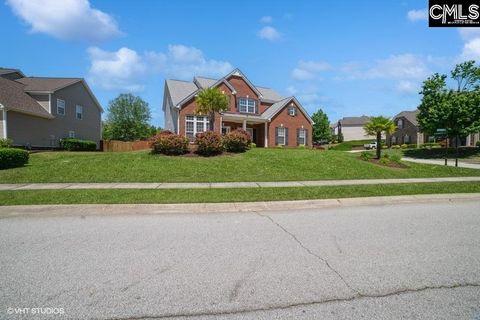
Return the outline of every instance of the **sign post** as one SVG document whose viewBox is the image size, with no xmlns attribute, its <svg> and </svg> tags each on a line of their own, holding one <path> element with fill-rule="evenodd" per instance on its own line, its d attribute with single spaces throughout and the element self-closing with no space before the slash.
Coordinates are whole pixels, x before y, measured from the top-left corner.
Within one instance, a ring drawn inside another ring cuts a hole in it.
<svg viewBox="0 0 480 320">
<path fill-rule="evenodd" d="M 437 129 L 435 133 L 434 134 L 435 137 L 439 138 L 444 137 L 445 139 L 445 166 L 447 166 L 448 147 L 448 133 L 446 128 L 440 128 L 442 129 Z"/>
</svg>

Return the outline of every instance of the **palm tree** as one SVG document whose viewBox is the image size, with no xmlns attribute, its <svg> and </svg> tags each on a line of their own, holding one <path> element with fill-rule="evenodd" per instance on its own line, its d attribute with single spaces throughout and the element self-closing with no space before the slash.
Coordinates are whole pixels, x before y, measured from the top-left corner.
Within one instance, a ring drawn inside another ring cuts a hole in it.
<svg viewBox="0 0 480 320">
<path fill-rule="evenodd" d="M 199 114 L 204 114 L 210 116 L 209 126 L 211 131 L 214 131 L 215 112 L 220 112 L 228 110 L 228 100 L 227 95 L 223 93 L 217 88 L 210 87 L 204 89 L 199 92 L 196 101 L 197 106 L 195 112 Z"/>
<path fill-rule="evenodd" d="M 381 116 L 376 116 L 378 117 L 373 117 L 364 125 L 364 129 L 367 135 L 376 135 L 377 146 L 376 151 L 376 158 L 379 159 L 381 158 L 381 148 L 382 150 L 381 141 L 381 137 L 382 133 L 391 134 L 397 129 L 394 123 L 391 119 Z"/>
</svg>

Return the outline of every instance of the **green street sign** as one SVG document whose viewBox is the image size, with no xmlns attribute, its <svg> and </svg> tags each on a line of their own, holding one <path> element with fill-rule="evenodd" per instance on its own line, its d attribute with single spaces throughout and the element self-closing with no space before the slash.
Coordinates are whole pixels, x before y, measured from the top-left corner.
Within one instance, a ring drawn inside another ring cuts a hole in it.
<svg viewBox="0 0 480 320">
<path fill-rule="evenodd" d="M 436 132 L 436 134 L 445 133 L 448 131 L 445 129 L 437 129 Z"/>
</svg>

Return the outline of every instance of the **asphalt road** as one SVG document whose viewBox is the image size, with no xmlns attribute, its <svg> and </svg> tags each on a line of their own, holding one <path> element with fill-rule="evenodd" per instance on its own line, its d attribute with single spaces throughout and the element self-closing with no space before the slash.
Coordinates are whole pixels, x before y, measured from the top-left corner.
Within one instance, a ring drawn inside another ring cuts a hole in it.
<svg viewBox="0 0 480 320">
<path fill-rule="evenodd" d="M 67 216 L 13 217 L 0 219 L 0 319 L 7 319 L 170 319 L 480 319 L 480 202 L 464 200 L 457 202 L 444 202 L 374 206 L 365 206 L 284 212 L 136 215 L 99 215 L 77 216 L 70 211 Z M 64 312 L 54 315 L 31 315 L 35 312 L 52 312 Z M 14 308 L 44 308 L 23 311 Z"/>
</svg>

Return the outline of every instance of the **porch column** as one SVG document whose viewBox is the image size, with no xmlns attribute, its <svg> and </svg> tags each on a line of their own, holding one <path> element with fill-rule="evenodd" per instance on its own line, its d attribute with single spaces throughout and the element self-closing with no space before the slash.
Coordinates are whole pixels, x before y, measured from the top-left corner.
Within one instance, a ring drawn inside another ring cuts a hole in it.
<svg viewBox="0 0 480 320">
<path fill-rule="evenodd" d="M 242 126 L 243 130 L 246 130 L 247 126 L 247 121 L 245 120 L 243 120 L 243 125 Z"/>
<path fill-rule="evenodd" d="M 265 141 L 264 144 L 264 148 L 268 148 L 268 124 L 266 121 L 264 125 L 265 126 L 264 129 L 264 137 Z"/>
<path fill-rule="evenodd" d="M 470 146 L 471 144 L 471 136 L 473 135 L 469 134 L 468 134 L 466 138 L 466 146 Z"/>
</svg>

